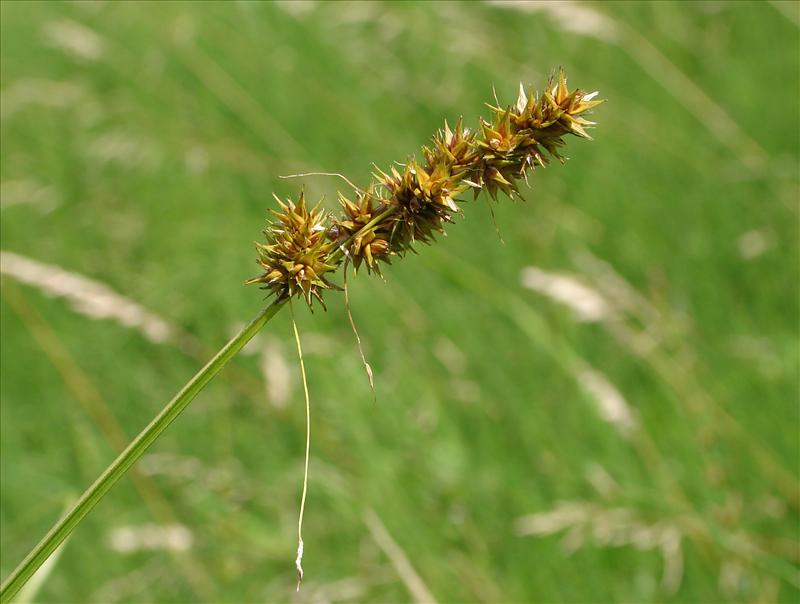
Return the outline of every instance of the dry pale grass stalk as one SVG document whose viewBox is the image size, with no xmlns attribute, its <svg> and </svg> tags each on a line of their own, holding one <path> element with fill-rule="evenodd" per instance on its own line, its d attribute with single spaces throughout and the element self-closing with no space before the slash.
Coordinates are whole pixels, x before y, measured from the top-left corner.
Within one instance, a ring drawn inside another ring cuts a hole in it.
<svg viewBox="0 0 800 604">
<path fill-rule="evenodd" d="M 0 272 L 18 281 L 35 287 L 48 296 L 67 300 L 75 311 L 92 319 L 111 319 L 124 326 L 138 331 L 147 339 L 157 344 L 174 337 L 180 330 L 136 302 L 114 291 L 107 285 L 77 273 L 68 271 L 56 265 L 48 264 L 8 251 L 1 251 L 0 256 Z"/>
<path fill-rule="evenodd" d="M 302 530 L 307 492 L 309 465 L 311 429 L 310 416 L 310 401 L 300 337 L 294 315 L 294 311 L 290 300 L 290 309 L 294 334 L 297 348 L 305 399 L 306 433 L 306 439 L 304 463 L 303 484 L 299 516 L 298 521 L 298 544 L 296 561 L 297 581 L 296 589 L 298 592 L 303 579 L 304 573 L 302 566 L 302 561 L 304 553 L 304 544 L 302 536 Z"/>
<path fill-rule="evenodd" d="M 389 559 L 396 571 L 416 603 L 421 604 L 431 604 L 437 602 L 429 589 L 416 571 L 405 553 L 392 537 L 379 517 L 371 508 L 364 513 L 364 521 L 375 541 L 380 548 Z"/>
</svg>

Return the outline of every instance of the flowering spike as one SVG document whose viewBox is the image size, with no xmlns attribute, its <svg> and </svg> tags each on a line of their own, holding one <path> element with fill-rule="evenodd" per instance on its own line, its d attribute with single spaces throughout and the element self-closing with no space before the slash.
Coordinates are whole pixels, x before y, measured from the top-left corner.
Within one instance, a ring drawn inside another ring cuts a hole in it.
<svg viewBox="0 0 800 604">
<path fill-rule="evenodd" d="M 264 269 L 264 273 L 247 281 L 248 284 L 260 283 L 279 299 L 299 295 L 311 308 L 313 296 L 323 304 L 321 291 L 335 286 L 327 280 L 325 274 L 334 270 L 338 264 L 329 256 L 334 247 L 327 239 L 327 218 L 318 205 L 310 211 L 306 208 L 304 194 L 301 190 L 297 203 L 289 199 L 285 203 L 275 196 L 282 211 L 271 210 L 277 219 L 270 222 L 264 232 L 268 244 L 255 244 L 259 255 L 257 262 Z"/>
<path fill-rule="evenodd" d="M 392 257 L 415 251 L 414 243 L 431 243 L 436 233 L 445 234 L 445 227 L 460 210 L 458 196 L 471 187 L 475 197 L 483 190 L 495 201 L 500 191 L 510 198 L 522 197 L 517 184 L 537 166 L 545 168 L 550 158 L 565 161 L 559 151 L 567 134 L 590 139 L 586 129 L 595 125 L 582 115 L 604 101 L 595 99 L 597 92 L 569 91 L 565 71 L 561 68 L 551 76 L 542 92 L 527 91 L 522 83 L 514 105 L 501 106 L 495 93 L 495 105 L 487 104 L 491 112 L 491 120 L 480 119 L 477 132 L 464 127 L 461 116 L 452 128 L 448 122 L 433 136 L 430 146 L 422 146 L 421 161 L 411 157 L 405 164 L 391 165 L 387 172 L 375 166 L 372 183 L 353 200 L 339 194 L 342 216 L 330 219 L 317 207 L 307 211 L 302 191 L 297 202 L 277 200 L 280 210 L 272 210 L 276 218 L 265 230 L 267 244 L 257 244 L 259 263 L 266 271 L 247 283 L 261 283 L 278 297 L 302 296 L 310 306 L 314 298 L 323 304 L 322 292 L 333 287 L 325 275 L 336 269 L 345 255 L 357 271 L 364 264 L 369 272 L 380 273 L 379 262 L 390 263 Z"/>
</svg>

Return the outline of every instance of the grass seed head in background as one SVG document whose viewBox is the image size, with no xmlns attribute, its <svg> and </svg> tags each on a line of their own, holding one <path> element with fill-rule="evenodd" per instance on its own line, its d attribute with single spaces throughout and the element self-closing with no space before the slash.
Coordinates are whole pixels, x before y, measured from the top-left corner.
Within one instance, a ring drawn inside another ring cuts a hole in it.
<svg viewBox="0 0 800 604">
<path fill-rule="evenodd" d="M 389 262 L 392 256 L 402 256 L 418 242 L 430 243 L 461 210 L 457 204 L 459 195 L 472 187 L 475 197 L 483 189 L 496 201 L 498 190 L 512 198 L 520 195 L 517 182 L 537 165 L 545 167 L 551 156 L 563 161 L 558 149 L 566 144 L 562 138 L 569 134 L 588 139 L 586 128 L 595 124 L 581 116 L 604 101 L 593 100 L 597 93 L 587 94 L 579 89 L 569 92 L 565 74 L 562 68 L 556 77 L 551 77 L 542 93 L 526 92 L 521 83 L 517 103 L 504 107 L 488 105 L 494 114 L 491 121 L 481 119 L 479 133 L 465 128 L 460 118 L 452 131 L 447 124 L 433 136 L 431 147 L 422 147 L 423 162 L 412 156 L 402 168 L 391 167 L 388 172 L 377 169 L 373 182 L 352 201 L 339 193 L 344 216 L 330 219 L 320 212 L 305 210 L 302 192 L 297 204 L 280 205 L 284 213 L 276 213 L 280 222 L 270 224 L 266 230 L 267 244 L 257 244 L 260 265 L 267 271 L 247 283 L 261 283 L 279 298 L 301 295 L 310 306 L 313 296 L 322 302 L 322 290 L 333 287 L 323 274 L 335 270 L 344 255 L 357 269 L 364 263 L 368 272 L 379 272 L 378 261 Z"/>
</svg>

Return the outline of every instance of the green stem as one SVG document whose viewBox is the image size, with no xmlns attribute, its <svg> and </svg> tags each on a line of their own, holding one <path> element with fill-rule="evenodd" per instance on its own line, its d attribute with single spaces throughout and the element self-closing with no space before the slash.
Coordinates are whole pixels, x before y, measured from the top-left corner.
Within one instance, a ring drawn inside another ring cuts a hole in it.
<svg viewBox="0 0 800 604">
<path fill-rule="evenodd" d="M 58 521 L 12 573 L 0 588 L 0 604 L 6 604 L 31 577 L 81 521 L 170 424 L 227 363 L 280 309 L 287 302 L 285 298 L 275 301 L 263 310 L 219 351 L 175 396 L 150 423 L 112 463 L 95 482 L 83 494 L 71 510 Z"/>
</svg>

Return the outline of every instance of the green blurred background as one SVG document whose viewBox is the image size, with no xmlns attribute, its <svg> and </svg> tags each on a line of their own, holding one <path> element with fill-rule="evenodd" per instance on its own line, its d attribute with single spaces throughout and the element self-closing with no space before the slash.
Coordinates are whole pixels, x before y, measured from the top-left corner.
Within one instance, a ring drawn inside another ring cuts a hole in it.
<svg viewBox="0 0 800 604">
<path fill-rule="evenodd" d="M 385 270 L 386 282 L 363 275 L 349 284 L 352 308 L 375 376 L 378 401 L 374 404 L 340 295 L 330 294 L 327 314 L 297 307 L 312 400 L 312 459 L 305 528 L 305 585 L 295 594 L 294 561 L 304 442 L 304 408 L 289 313 L 284 311 L 188 409 L 75 532 L 33 597 L 41 602 L 469 601 L 498 602 L 788 602 L 800 599 L 798 448 L 798 3 L 230 3 L 2 2 L 2 577 L 6 576 L 60 514 L 210 355 L 264 304 L 262 292 L 242 282 L 257 273 L 254 248 L 276 193 L 294 196 L 299 188 L 335 207 L 337 178 L 278 179 L 296 172 L 334 171 L 366 184 L 373 163 L 384 168 L 416 151 L 446 119 L 476 125 L 495 86 L 502 102 L 513 102 L 519 81 L 540 87 L 553 68 L 564 65 L 571 86 L 602 92 L 593 142 L 569 139 L 568 164 L 535 171 L 524 203 L 501 202 L 495 209 L 500 242 L 484 199 L 469 203 L 446 237 Z"/>
</svg>

